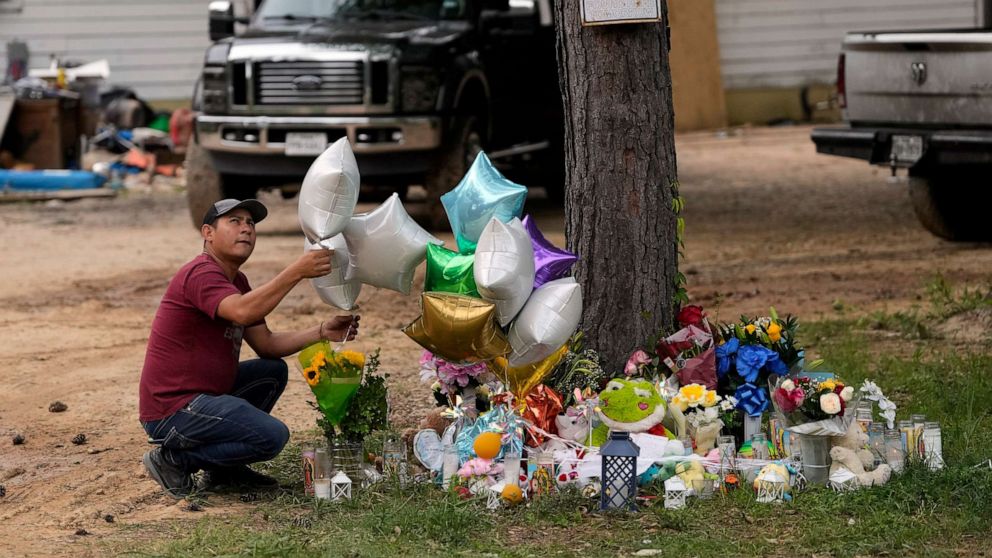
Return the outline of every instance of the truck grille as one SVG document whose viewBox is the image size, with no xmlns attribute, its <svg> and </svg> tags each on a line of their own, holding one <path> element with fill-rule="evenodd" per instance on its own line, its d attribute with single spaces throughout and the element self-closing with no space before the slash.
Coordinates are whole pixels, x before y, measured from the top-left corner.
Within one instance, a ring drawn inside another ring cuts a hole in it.
<svg viewBox="0 0 992 558">
<path fill-rule="evenodd" d="M 261 62 L 257 64 L 256 89 L 256 104 L 281 105 L 319 104 L 330 105 L 359 105 L 363 103 L 365 84 L 363 61 L 298 61 L 296 62 Z"/>
</svg>

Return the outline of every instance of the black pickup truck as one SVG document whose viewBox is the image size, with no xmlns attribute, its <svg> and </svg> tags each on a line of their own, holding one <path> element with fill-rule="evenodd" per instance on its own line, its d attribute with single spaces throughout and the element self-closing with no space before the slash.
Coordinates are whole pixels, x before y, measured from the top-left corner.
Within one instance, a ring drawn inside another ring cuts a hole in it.
<svg viewBox="0 0 992 558">
<path fill-rule="evenodd" d="M 561 199 L 563 184 L 562 107 L 558 81 L 550 0 L 341 0 L 335 3 L 306 0 L 264 0 L 250 19 L 235 18 L 230 1 L 210 3 L 210 45 L 194 95 L 195 135 L 187 154 L 188 201 L 192 218 L 196 225 L 211 202 L 224 197 L 250 197 L 263 188 L 277 188 L 287 197 L 294 195 L 311 162 L 326 146 L 344 136 L 351 140 L 364 184 L 405 194 L 408 185 L 421 183 L 427 189 L 428 218 L 435 227 L 446 223 L 438 197 L 455 185 L 481 148 L 510 178 L 524 184 L 545 186 L 551 199 Z M 247 26 L 235 37 L 235 23 Z"/>
</svg>

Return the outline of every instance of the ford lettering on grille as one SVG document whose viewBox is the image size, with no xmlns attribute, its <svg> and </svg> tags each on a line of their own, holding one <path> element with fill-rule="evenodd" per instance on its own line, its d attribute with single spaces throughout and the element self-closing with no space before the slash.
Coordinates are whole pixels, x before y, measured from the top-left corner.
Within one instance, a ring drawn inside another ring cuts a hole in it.
<svg viewBox="0 0 992 558">
<path fill-rule="evenodd" d="M 263 61 L 258 63 L 255 78 L 256 103 L 266 105 L 362 105 L 364 100 L 365 80 L 363 61 L 357 60 L 323 61 Z"/>
<path fill-rule="evenodd" d="M 322 80 L 319 76 L 311 75 L 299 75 L 291 81 L 297 91 L 312 91 L 321 89 Z"/>
</svg>

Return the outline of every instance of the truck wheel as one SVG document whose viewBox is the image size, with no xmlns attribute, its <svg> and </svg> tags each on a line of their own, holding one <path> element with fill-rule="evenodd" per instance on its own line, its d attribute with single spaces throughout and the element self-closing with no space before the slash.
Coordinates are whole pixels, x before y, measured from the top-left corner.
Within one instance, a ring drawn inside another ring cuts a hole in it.
<svg viewBox="0 0 992 558">
<path fill-rule="evenodd" d="M 185 163 L 187 200 L 192 223 L 198 230 L 202 224 L 203 218 L 210 206 L 217 201 L 224 198 L 223 180 L 220 174 L 214 169 L 208 152 L 192 139 L 187 148 Z"/>
<path fill-rule="evenodd" d="M 992 190 L 977 177 L 988 176 L 989 168 L 976 168 L 950 169 L 931 169 L 925 174 L 913 173 L 910 178 L 910 198 L 918 220 L 932 234 L 950 241 L 992 241 L 992 227 L 987 225 L 987 208 L 992 199 Z"/>
<path fill-rule="evenodd" d="M 428 172 L 425 182 L 427 197 L 425 201 L 427 224 L 434 230 L 450 230 L 450 224 L 440 199 L 442 195 L 455 188 L 482 149 L 482 134 L 479 130 L 480 120 L 474 116 L 458 116 L 451 133 L 442 146 L 442 150 L 433 169 Z"/>
</svg>

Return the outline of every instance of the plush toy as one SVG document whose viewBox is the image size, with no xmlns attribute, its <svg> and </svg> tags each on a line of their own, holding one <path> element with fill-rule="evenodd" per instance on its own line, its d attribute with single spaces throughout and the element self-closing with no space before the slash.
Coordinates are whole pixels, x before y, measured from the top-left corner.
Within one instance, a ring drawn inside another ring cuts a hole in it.
<svg viewBox="0 0 992 558">
<path fill-rule="evenodd" d="M 609 382 L 604 390 L 600 393 L 597 414 L 602 423 L 593 431 L 592 445 L 601 446 L 607 439 L 609 430 L 633 432 L 647 432 L 658 435 L 665 436 L 669 439 L 676 438 L 660 424 L 666 413 L 667 408 L 664 400 L 650 381 L 615 379 Z"/>
<path fill-rule="evenodd" d="M 852 488 L 867 487 L 886 484 L 891 475 L 891 468 L 884 463 L 871 470 L 874 464 L 874 455 L 865 448 L 868 441 L 868 437 L 856 422 L 852 422 L 846 435 L 833 438 L 830 453 L 832 462 L 829 475 L 830 483 L 836 488 Z"/>
<path fill-rule="evenodd" d="M 689 461 L 685 461 L 678 464 L 675 469 L 675 475 L 680 477 L 688 488 L 693 486 L 692 481 L 697 480 L 702 480 L 705 478 L 706 472 L 700 461 L 696 460 Z"/>
<path fill-rule="evenodd" d="M 556 424 L 559 436 L 567 440 L 571 440 L 589 445 L 590 431 L 590 418 L 574 412 L 570 407 L 566 413 L 556 417 Z"/>
<path fill-rule="evenodd" d="M 778 462 L 774 462 L 762 467 L 753 483 L 753 488 L 758 494 L 757 502 L 766 503 L 778 500 L 791 501 L 791 492 L 792 474 L 785 464 Z M 781 492 L 777 489 L 781 488 Z"/>
</svg>

